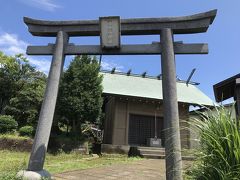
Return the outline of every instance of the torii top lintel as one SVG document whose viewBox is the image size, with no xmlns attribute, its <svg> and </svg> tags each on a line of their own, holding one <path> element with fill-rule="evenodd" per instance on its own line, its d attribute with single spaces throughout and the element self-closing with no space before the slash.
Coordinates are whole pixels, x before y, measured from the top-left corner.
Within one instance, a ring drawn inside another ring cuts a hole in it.
<svg viewBox="0 0 240 180">
<path fill-rule="evenodd" d="M 151 18 L 121 19 L 121 35 L 144 35 L 159 34 L 163 28 L 171 28 L 174 34 L 185 34 L 206 32 L 210 24 L 212 24 L 218 10 L 212 10 L 207 12 L 196 14 L 188 16 L 176 17 Z M 100 36 L 100 29 L 99 20 L 83 20 L 77 21 L 79 20 L 69 21 L 48 21 L 32 19 L 24 16 L 24 21 L 28 27 L 31 34 L 37 36 L 52 36 L 52 37 L 56 36 L 58 31 L 64 31 L 70 36 Z"/>
</svg>

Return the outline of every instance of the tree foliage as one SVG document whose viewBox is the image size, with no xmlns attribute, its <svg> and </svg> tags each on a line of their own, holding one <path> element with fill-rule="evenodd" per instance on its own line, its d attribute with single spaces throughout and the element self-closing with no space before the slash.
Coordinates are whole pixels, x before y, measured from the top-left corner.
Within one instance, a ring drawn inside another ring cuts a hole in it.
<svg viewBox="0 0 240 180">
<path fill-rule="evenodd" d="M 62 118 L 62 123 L 70 125 L 72 127 L 72 131 L 77 132 L 81 132 L 80 128 L 82 123 L 88 122 L 93 123 L 97 121 L 100 117 L 101 113 L 102 101 L 102 85 L 101 87 L 102 78 L 99 74 L 100 67 L 95 57 L 84 55 L 82 56 L 75 56 L 68 69 L 64 72 L 63 77 L 61 81 L 59 94 L 58 98 L 57 109 L 58 113 Z"/>
<path fill-rule="evenodd" d="M 40 107 L 42 100 L 46 82 L 46 76 L 44 73 L 37 71 L 35 67 L 31 66 L 26 58 L 22 55 L 11 56 L 7 56 L 0 52 L 0 114 L 8 114 L 13 116 L 18 123 L 20 127 L 26 125 L 36 125 L 37 118 L 39 113 Z"/>
<path fill-rule="evenodd" d="M 33 136 L 34 132 L 34 128 L 31 126 L 24 126 L 20 128 L 19 131 L 20 136 L 29 136 L 29 137 Z"/>
<path fill-rule="evenodd" d="M 68 68 L 63 74 L 60 84 L 59 94 L 57 103 L 55 119 L 58 119 L 62 125 L 67 125 L 72 131 L 80 133 L 81 131 L 81 124 L 88 122 L 91 123 L 95 123 L 101 119 L 102 96 L 102 85 L 101 87 L 102 77 L 99 73 L 100 68 L 97 60 L 95 57 L 84 55 L 86 56 L 76 56 L 71 63 Z M 36 70 L 36 68 L 29 64 L 27 59 L 23 55 L 7 56 L 0 52 L 0 115 L 11 115 L 17 122 L 19 128 L 26 126 L 36 127 L 42 101 L 47 78 L 45 74 Z"/>
<path fill-rule="evenodd" d="M 4 115 L 0 115 L 0 133 L 8 133 L 13 131 L 17 129 L 18 125 L 18 124 L 14 119 L 12 116 Z"/>
<path fill-rule="evenodd" d="M 8 56 L 4 55 L 1 51 L 0 54 L 0 114 L 4 114 L 4 108 L 8 105 L 10 100 L 16 93 L 18 89 L 19 85 L 19 83 L 16 83 L 19 81 L 20 77 L 19 70 L 20 72 L 20 66 L 21 60 L 16 57 Z"/>
</svg>

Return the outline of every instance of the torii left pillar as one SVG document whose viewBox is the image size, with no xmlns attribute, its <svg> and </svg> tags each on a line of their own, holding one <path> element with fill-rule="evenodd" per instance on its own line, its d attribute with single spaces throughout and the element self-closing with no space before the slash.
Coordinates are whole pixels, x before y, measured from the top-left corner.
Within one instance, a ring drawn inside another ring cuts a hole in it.
<svg viewBox="0 0 240 180">
<path fill-rule="evenodd" d="M 65 58 L 64 51 L 69 39 L 67 34 L 62 31 L 57 32 L 56 44 L 49 73 L 48 80 L 40 114 L 37 128 L 29 162 L 27 171 L 21 171 L 17 174 L 24 179 L 34 179 L 49 178 L 52 176 L 47 171 L 43 169 L 44 162 L 51 130 L 56 103 L 59 86 L 60 79 L 63 68 Z"/>
</svg>

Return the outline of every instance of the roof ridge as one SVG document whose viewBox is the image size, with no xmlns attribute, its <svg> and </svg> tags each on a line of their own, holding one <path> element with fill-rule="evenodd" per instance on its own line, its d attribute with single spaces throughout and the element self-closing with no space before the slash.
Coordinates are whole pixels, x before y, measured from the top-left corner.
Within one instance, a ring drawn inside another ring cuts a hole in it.
<svg viewBox="0 0 240 180">
<path fill-rule="evenodd" d="M 127 73 L 120 71 L 104 70 L 100 70 L 100 72 L 105 73 L 112 74 L 121 75 L 134 77 L 143 78 L 157 80 L 162 80 L 162 74 L 160 74 L 157 76 L 152 76 L 144 74 L 144 77 L 143 74 L 139 74 Z M 179 79 L 180 78 L 176 77 L 176 81 L 179 83 L 186 83 L 187 81 Z M 198 85 L 201 83 L 190 81 L 189 84 L 194 85 Z"/>
</svg>

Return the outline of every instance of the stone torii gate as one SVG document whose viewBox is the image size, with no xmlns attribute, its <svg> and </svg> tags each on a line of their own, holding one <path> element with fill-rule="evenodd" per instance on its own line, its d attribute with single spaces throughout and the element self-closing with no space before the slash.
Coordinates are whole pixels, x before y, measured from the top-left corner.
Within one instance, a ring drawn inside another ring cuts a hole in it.
<svg viewBox="0 0 240 180">
<path fill-rule="evenodd" d="M 27 51 L 27 55 L 51 55 L 53 56 L 48 78 L 47 85 L 38 123 L 37 130 L 35 135 L 34 142 L 27 170 L 22 172 L 27 179 L 33 176 L 32 172 L 39 176 L 46 177 L 51 176 L 43 168 L 46 153 L 53 119 L 59 84 L 61 74 L 63 70 L 64 60 L 66 55 L 81 55 L 85 54 L 94 55 L 161 55 L 161 59 L 163 91 L 164 120 L 165 128 L 166 145 L 165 149 L 166 153 L 166 176 L 167 180 L 182 180 L 182 166 L 179 123 L 179 118 L 176 83 L 175 54 L 208 54 L 208 44 L 185 44 L 181 42 L 174 42 L 174 34 L 184 34 L 201 33 L 206 32 L 209 26 L 213 21 L 218 10 L 213 10 L 207 12 L 189 16 L 179 17 L 151 18 L 125 19 L 121 19 L 118 17 L 103 17 L 98 20 L 70 21 L 46 21 L 33 19 L 24 17 L 24 21 L 28 27 L 30 33 L 35 36 L 56 37 L 56 43 L 45 46 L 28 46 Z M 120 43 L 121 35 L 160 35 L 161 42 L 149 44 L 125 45 Z M 101 36 L 101 45 L 76 45 L 68 43 L 69 37 L 74 36 Z"/>
</svg>

